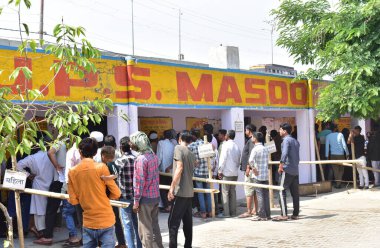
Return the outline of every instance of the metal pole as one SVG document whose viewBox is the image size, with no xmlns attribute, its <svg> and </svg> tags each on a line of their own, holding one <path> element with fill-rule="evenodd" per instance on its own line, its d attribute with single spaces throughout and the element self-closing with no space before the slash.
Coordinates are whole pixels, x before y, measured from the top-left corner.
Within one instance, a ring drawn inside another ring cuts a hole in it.
<svg viewBox="0 0 380 248">
<path fill-rule="evenodd" d="M 43 39 L 43 32 L 44 34 L 43 30 L 44 14 L 44 0 L 41 0 L 40 11 L 40 20 L 39 35 L 40 43 Z"/>
<path fill-rule="evenodd" d="M 131 5 L 132 15 L 132 55 L 135 55 L 134 42 L 134 7 L 133 0 L 131 0 L 131 3 L 132 7 Z"/>
<path fill-rule="evenodd" d="M 182 60 L 181 43 L 181 18 L 182 12 L 181 14 L 181 9 L 179 9 L 179 52 L 178 56 L 179 60 Z"/>
<path fill-rule="evenodd" d="M 272 66 L 274 61 L 273 56 L 273 52 L 274 48 L 273 43 L 273 36 L 274 26 L 272 23 L 271 34 L 271 52 Z"/>
</svg>

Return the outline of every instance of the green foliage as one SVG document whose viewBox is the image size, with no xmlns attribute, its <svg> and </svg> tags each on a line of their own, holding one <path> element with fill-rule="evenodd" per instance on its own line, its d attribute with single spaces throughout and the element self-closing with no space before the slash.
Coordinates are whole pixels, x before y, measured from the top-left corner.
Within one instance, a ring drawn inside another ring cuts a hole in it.
<svg viewBox="0 0 380 248">
<path fill-rule="evenodd" d="M 47 136 L 54 140 L 53 143 L 60 141 L 64 141 L 70 145 L 81 140 L 77 135 L 89 133 L 87 126 L 91 123 L 96 124 L 100 124 L 104 117 L 112 111 L 113 107 L 113 101 L 107 98 L 71 104 L 67 102 L 54 101 L 41 105 L 37 101 L 44 101 L 44 93 L 37 89 L 25 89 L 25 87 L 17 86 L 15 91 L 8 87 L 0 87 L 0 161 L 3 161 L 7 155 L 15 156 L 18 154 L 30 154 L 33 148 L 38 147 L 46 151 L 46 145 L 43 140 L 37 138 L 38 132 L 42 132 Z M 59 24 L 55 26 L 53 33 L 57 41 L 53 44 L 49 44 L 44 47 L 46 53 L 54 55 L 60 60 L 54 63 L 51 68 L 56 74 L 63 67 L 67 73 L 73 72 L 83 77 L 85 73 L 90 72 L 96 73 L 96 69 L 91 59 L 100 57 L 100 53 L 97 49 L 93 47 L 89 41 L 85 39 L 85 29 L 81 27 L 74 27 L 63 24 Z M 20 36 L 21 43 L 18 49 L 21 55 L 27 58 L 29 51 L 36 51 L 38 46 L 44 46 L 45 42 L 41 39 L 38 43 L 34 39 L 29 39 L 29 28 L 27 24 L 23 23 L 19 23 L 23 28 L 28 37 L 26 39 Z M 25 76 L 25 81 L 33 79 L 33 73 L 27 66 L 22 66 L 15 69 L 9 76 L 9 80 L 14 81 L 21 73 Z M 10 0 L 9 4 L 16 6 L 23 4 L 30 9 L 31 2 L 28 0 Z M 42 124 L 53 126 L 58 132 L 58 136 L 54 138 L 50 132 L 41 129 Z M 36 118 L 38 112 L 43 113 L 43 117 Z M 54 82 L 53 77 L 46 87 Z M 127 115 L 122 117 L 127 119 Z"/>
<path fill-rule="evenodd" d="M 359 1 L 355 0 L 340 0 L 336 6 L 330 6 L 329 0 L 312 0 L 308 1 L 298 0 L 284 0 L 278 9 L 272 11 L 278 24 L 277 29 L 280 35 L 277 44 L 282 47 L 286 48 L 295 61 L 303 64 L 314 65 L 316 69 L 310 69 L 302 75 L 310 79 L 320 79 L 326 76 L 332 76 L 334 82 L 321 91 L 320 98 L 317 106 L 319 119 L 332 120 L 349 112 L 354 117 L 365 118 L 378 117 L 380 112 L 380 84 L 379 80 L 380 76 L 380 33 L 378 29 L 380 25 L 380 0 Z"/>
</svg>

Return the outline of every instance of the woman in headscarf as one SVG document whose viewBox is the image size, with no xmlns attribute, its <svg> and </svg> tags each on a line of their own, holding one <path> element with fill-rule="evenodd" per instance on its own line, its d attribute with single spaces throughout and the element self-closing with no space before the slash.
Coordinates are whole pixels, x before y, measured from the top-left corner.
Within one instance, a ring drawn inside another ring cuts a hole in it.
<svg viewBox="0 0 380 248">
<path fill-rule="evenodd" d="M 158 221 L 159 203 L 160 198 L 159 187 L 159 165 L 157 157 L 152 150 L 148 136 L 142 132 L 135 132 L 130 136 L 131 146 L 133 149 L 139 153 L 134 164 L 134 175 L 133 179 L 134 189 L 134 202 L 133 211 L 138 213 L 138 231 L 143 247 L 154 247 L 153 243 L 155 242 L 159 248 L 163 248 L 161 235 Z"/>
</svg>

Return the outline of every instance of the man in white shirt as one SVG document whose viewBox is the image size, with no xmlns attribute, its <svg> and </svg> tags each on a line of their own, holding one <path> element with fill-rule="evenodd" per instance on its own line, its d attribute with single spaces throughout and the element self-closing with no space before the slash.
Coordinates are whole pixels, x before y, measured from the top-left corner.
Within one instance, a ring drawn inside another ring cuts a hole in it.
<svg viewBox="0 0 380 248">
<path fill-rule="evenodd" d="M 90 133 L 90 138 L 94 138 L 97 142 L 98 144 L 98 148 L 97 153 L 93 158 L 95 162 L 100 163 L 102 162 L 101 157 L 101 149 L 104 145 L 104 137 L 103 133 L 102 133 L 98 131 L 94 131 Z"/>
<path fill-rule="evenodd" d="M 235 135 L 235 131 L 230 129 L 227 133 L 226 140 L 223 145 L 220 156 L 219 163 L 218 172 L 219 178 L 228 181 L 237 181 L 238 177 L 238 171 L 240 163 L 240 159 L 241 153 L 239 148 L 234 141 Z M 222 185 L 223 202 L 224 212 L 224 217 L 231 217 L 236 216 L 236 185 Z"/>
</svg>

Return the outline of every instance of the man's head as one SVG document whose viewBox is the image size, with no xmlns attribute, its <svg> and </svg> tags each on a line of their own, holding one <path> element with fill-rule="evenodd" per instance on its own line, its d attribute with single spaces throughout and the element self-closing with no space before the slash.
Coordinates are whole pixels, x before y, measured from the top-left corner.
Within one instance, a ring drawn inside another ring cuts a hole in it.
<svg viewBox="0 0 380 248">
<path fill-rule="evenodd" d="M 218 140 L 221 142 L 225 141 L 227 132 L 228 131 L 224 129 L 220 129 L 218 132 Z"/>
<path fill-rule="evenodd" d="M 120 143 L 120 148 L 123 153 L 131 154 L 130 138 L 128 136 L 124 136 L 126 137 L 121 138 Z"/>
<path fill-rule="evenodd" d="M 359 136 L 361 134 L 362 128 L 359 126 L 355 126 L 353 131 L 355 136 Z"/>
<path fill-rule="evenodd" d="M 103 163 L 108 163 L 114 161 L 115 155 L 115 148 L 112 146 L 103 146 L 101 150 L 101 158 Z"/>
<path fill-rule="evenodd" d="M 267 129 L 267 127 L 266 126 L 262 126 L 259 128 L 259 132 L 264 133 L 266 133 Z"/>
<path fill-rule="evenodd" d="M 158 135 L 156 131 L 150 131 L 149 135 L 148 135 L 150 142 L 156 142 L 158 139 Z"/>
<path fill-rule="evenodd" d="M 190 133 L 193 137 L 195 141 L 196 140 L 200 138 L 200 130 L 198 129 L 192 128 L 190 132 Z"/>
<path fill-rule="evenodd" d="M 191 143 L 193 141 L 193 137 L 189 131 L 187 130 L 182 130 L 184 131 L 180 132 L 179 137 L 179 143 L 183 142 L 187 145 Z"/>
<path fill-rule="evenodd" d="M 271 130 L 270 135 L 270 136 L 272 139 L 276 137 L 278 134 L 279 133 L 275 130 Z"/>
<path fill-rule="evenodd" d="M 256 144 L 259 143 L 263 143 L 264 141 L 264 135 L 260 132 L 254 132 L 252 135 L 252 142 Z"/>
<path fill-rule="evenodd" d="M 112 135 L 108 135 L 104 137 L 104 146 L 109 146 L 116 147 L 116 140 L 114 136 Z"/>
<path fill-rule="evenodd" d="M 337 132 L 338 131 L 338 127 L 337 124 L 333 123 L 331 123 L 330 126 L 329 125 L 331 131 L 333 132 Z"/>
<path fill-rule="evenodd" d="M 104 137 L 103 133 L 102 133 L 98 131 L 94 131 L 90 133 L 90 138 L 94 138 L 96 140 L 98 147 L 103 147 L 104 145 Z"/>
<path fill-rule="evenodd" d="M 204 132 L 206 135 L 209 134 L 213 134 L 213 126 L 210 124 L 204 124 L 203 126 Z"/>
<path fill-rule="evenodd" d="M 145 153 L 148 152 L 152 153 L 153 151 L 151 147 L 150 141 L 147 135 L 143 132 L 138 131 L 132 134 L 131 133 L 130 140 L 132 145 L 132 149 L 141 153 Z"/>
<path fill-rule="evenodd" d="M 245 134 L 247 137 L 251 137 L 253 132 L 256 132 L 256 128 L 257 129 L 255 125 L 251 124 L 247 124 L 249 125 L 246 125 L 245 130 Z"/>
<path fill-rule="evenodd" d="M 228 130 L 226 137 L 226 140 L 234 140 L 235 136 L 235 131 L 233 130 Z"/>
<path fill-rule="evenodd" d="M 78 146 L 79 151 L 82 157 L 85 158 L 93 158 L 97 153 L 98 145 L 97 141 L 93 138 L 88 138 L 90 137 L 82 139 Z"/>
<path fill-rule="evenodd" d="M 292 126 L 288 123 L 282 123 L 280 126 L 279 132 L 281 137 L 284 137 L 290 134 L 291 134 L 292 130 Z"/>
<path fill-rule="evenodd" d="M 322 130 L 330 129 L 331 122 L 322 122 Z"/>
<path fill-rule="evenodd" d="M 166 139 L 170 140 L 172 138 L 172 134 L 171 130 L 165 130 L 163 133 L 164 139 Z"/>
</svg>

